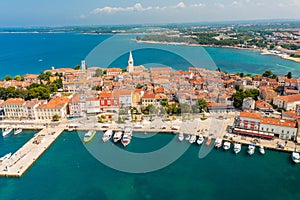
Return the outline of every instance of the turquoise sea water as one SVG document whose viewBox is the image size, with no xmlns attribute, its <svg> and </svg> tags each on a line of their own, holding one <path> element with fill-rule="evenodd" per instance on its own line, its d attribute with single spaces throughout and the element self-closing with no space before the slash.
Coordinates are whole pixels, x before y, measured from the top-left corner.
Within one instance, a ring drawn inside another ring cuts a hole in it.
<svg viewBox="0 0 300 200">
<path fill-rule="evenodd" d="M 199 146 L 195 144 L 191 146 L 183 156 L 169 166 L 161 170 L 143 174 L 134 174 L 119 172 L 104 165 L 88 153 L 76 132 L 65 132 L 28 171 L 21 179 L 0 178 L 0 199 L 138 199 L 250 199 L 300 199 L 299 187 L 300 181 L 300 166 L 292 164 L 290 154 L 267 150 L 265 155 L 261 155 L 257 152 L 251 157 L 247 155 L 245 145 L 239 154 L 235 155 L 231 150 L 226 152 L 220 149 L 215 149 L 204 159 L 198 159 Z M 150 151 L 160 148 L 169 142 L 176 135 L 168 134 L 160 134 L 150 138 L 144 139 L 134 137 L 128 147 L 129 151 L 139 152 Z M 5 148 L 12 149 L 19 145 L 12 142 L 16 139 L 12 136 L 6 139 L 8 144 Z M 102 133 L 98 134 L 92 142 L 98 145 L 104 145 L 99 141 Z M 177 145 L 182 145 L 179 141 Z M 117 157 L 113 159 L 121 159 Z"/>
<path fill-rule="evenodd" d="M 42 70 L 49 69 L 53 66 L 58 67 L 73 67 L 81 62 L 81 60 L 86 58 L 91 51 L 99 44 L 105 40 L 111 37 L 111 35 L 95 35 L 71 33 L 46 33 L 40 34 L 30 33 L 6 34 L 2 33 L 0 36 L 0 78 L 8 74 L 13 75 L 31 73 L 40 73 Z M 282 59 L 276 56 L 266 55 L 262 55 L 258 52 L 249 50 L 241 50 L 224 48 L 204 47 L 204 49 L 216 64 L 223 71 L 234 73 L 238 71 L 246 73 L 262 73 L 268 68 L 279 74 L 283 75 L 290 71 L 296 76 L 300 76 L 300 64 L 289 60 Z M 147 44 L 138 44 L 146 49 L 134 52 L 135 65 L 145 64 L 150 61 L 158 63 L 164 63 L 176 69 L 186 69 L 190 66 L 185 61 L 178 59 L 168 53 L 160 51 L 155 51 L 147 48 Z M 110 67 L 119 67 L 124 68 L 127 64 L 128 54 L 124 54 L 112 63 Z M 194 50 L 201 47 L 182 47 L 191 57 L 195 57 L 193 54 Z M 109 48 L 106 55 L 114 55 L 117 49 Z M 132 45 L 133 41 L 127 40 L 121 44 L 128 45 L 128 51 Z M 96 55 L 100 62 L 105 59 L 102 54 Z M 199 67 L 205 67 L 211 69 L 210 66 L 206 66 L 200 62 Z M 167 45 L 156 45 L 157 48 L 162 48 Z M 169 46 L 170 49 L 175 49 L 180 46 Z M 201 59 L 204 55 L 196 55 Z M 93 63 L 86 63 L 89 65 L 93 65 Z"/>
<path fill-rule="evenodd" d="M 0 178 L 0 199 L 90 199 L 188 199 L 300 199 L 300 165 L 294 165 L 291 161 L 290 154 L 267 150 L 266 155 L 262 156 L 257 153 L 250 157 L 246 154 L 246 145 L 238 155 L 234 155 L 231 151 L 214 150 L 204 159 L 198 159 L 199 146 L 193 145 L 178 160 L 162 170 L 143 174 L 132 174 L 117 171 L 106 166 L 91 156 L 80 140 L 76 132 L 69 133 L 65 132 L 28 171 L 21 179 Z M 86 35 L 70 33 L 66 34 L 0 34 L 0 79 L 7 74 L 12 75 L 30 73 L 37 73 L 52 66 L 61 67 L 73 67 L 86 57 L 93 48 L 105 39 L 111 37 L 107 35 Z M 282 74 L 291 71 L 295 74 L 300 75 L 300 64 L 273 56 L 263 56 L 253 51 L 206 47 L 205 49 L 217 65 L 224 71 L 232 72 L 241 71 L 248 73 L 260 73 L 270 68 L 277 73 Z M 155 55 L 155 62 L 162 62 L 179 69 L 186 69 L 187 63 L 183 60 L 179 60 L 161 51 L 148 49 L 143 51 L 134 51 L 134 58 L 137 65 L 149 62 L 149 55 Z M 126 150 L 134 152 L 149 152 L 162 147 L 170 141 L 175 135 L 160 135 L 148 139 L 134 138 Z M 5 138 L 0 137 L 0 155 L 15 151 L 33 136 L 33 132 L 29 131 L 24 134 L 16 136 L 11 135 Z M 128 55 L 123 54 L 110 65 L 114 67 L 122 67 L 127 64 Z M 100 144 L 99 135 L 93 141 L 96 145 Z"/>
</svg>

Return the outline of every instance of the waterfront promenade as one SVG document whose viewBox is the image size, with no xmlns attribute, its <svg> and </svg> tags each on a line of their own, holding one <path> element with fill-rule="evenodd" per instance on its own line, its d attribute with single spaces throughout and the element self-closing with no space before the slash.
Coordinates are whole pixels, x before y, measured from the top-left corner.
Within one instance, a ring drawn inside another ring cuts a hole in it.
<svg viewBox="0 0 300 200">
<path fill-rule="evenodd" d="M 38 133 L 24 145 L 8 159 L 4 161 L 4 162 L 0 164 L 0 176 L 13 177 L 21 177 L 40 156 L 45 152 L 64 130 L 64 126 L 59 126 L 55 127 L 48 127 L 43 129 Z"/>
</svg>

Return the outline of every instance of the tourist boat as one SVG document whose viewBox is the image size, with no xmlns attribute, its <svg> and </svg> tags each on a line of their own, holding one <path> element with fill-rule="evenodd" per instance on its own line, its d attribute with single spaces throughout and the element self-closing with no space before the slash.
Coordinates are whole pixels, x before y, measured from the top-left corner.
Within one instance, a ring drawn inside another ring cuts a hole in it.
<svg viewBox="0 0 300 200">
<path fill-rule="evenodd" d="M 3 162 L 11 157 L 12 153 L 11 152 L 7 154 L 0 158 L 0 162 L 2 163 Z"/>
<path fill-rule="evenodd" d="M 211 144 L 211 139 L 212 141 L 211 137 L 208 137 L 206 142 L 205 145 L 208 146 Z"/>
<path fill-rule="evenodd" d="M 179 133 L 178 138 L 178 139 L 180 142 L 184 140 L 184 134 L 183 133 Z"/>
<path fill-rule="evenodd" d="M 223 149 L 225 150 L 229 150 L 231 146 L 231 143 L 227 141 L 225 141 L 223 145 Z"/>
<path fill-rule="evenodd" d="M 84 137 L 84 141 L 85 143 L 89 142 L 93 139 L 96 134 L 96 131 L 95 130 L 91 130 L 89 131 L 86 133 L 85 133 Z"/>
<path fill-rule="evenodd" d="M 201 135 L 200 134 L 197 140 L 197 144 L 200 145 L 204 142 L 204 137 Z"/>
<path fill-rule="evenodd" d="M 292 154 L 292 159 L 295 163 L 299 163 L 300 161 L 300 157 L 299 152 L 298 154 L 295 150 Z"/>
<path fill-rule="evenodd" d="M 216 138 L 215 142 L 215 146 L 216 148 L 220 148 L 222 145 L 222 139 L 220 138 Z"/>
<path fill-rule="evenodd" d="M 263 146 L 262 145 L 259 147 L 259 151 L 261 154 L 265 154 L 265 151 Z"/>
<path fill-rule="evenodd" d="M 10 134 L 13 129 L 11 127 L 7 127 L 2 133 L 3 137 L 8 136 L 6 135 Z"/>
<path fill-rule="evenodd" d="M 125 127 L 123 136 L 121 142 L 125 148 L 131 141 L 132 135 L 132 128 L 130 127 Z"/>
<path fill-rule="evenodd" d="M 102 141 L 105 142 L 109 140 L 112 136 L 113 132 L 110 128 L 109 130 L 108 130 L 103 134 Z"/>
<path fill-rule="evenodd" d="M 115 143 L 122 139 L 122 133 L 123 135 L 122 131 L 119 131 L 115 132 L 113 139 Z"/>
<path fill-rule="evenodd" d="M 233 149 L 235 153 L 236 154 L 240 152 L 241 150 L 242 145 L 239 143 L 235 143 L 234 145 L 234 149 Z"/>
<path fill-rule="evenodd" d="M 17 135 L 21 133 L 23 131 L 21 130 L 23 129 L 19 128 L 15 130 L 14 135 Z"/>
<path fill-rule="evenodd" d="M 253 155 L 255 150 L 255 145 L 254 144 L 251 144 L 248 146 L 248 150 L 247 151 L 249 155 Z"/>
<path fill-rule="evenodd" d="M 189 138 L 189 143 L 192 143 L 190 144 L 195 143 L 197 138 L 196 139 L 196 135 L 191 135 L 190 140 Z"/>
</svg>

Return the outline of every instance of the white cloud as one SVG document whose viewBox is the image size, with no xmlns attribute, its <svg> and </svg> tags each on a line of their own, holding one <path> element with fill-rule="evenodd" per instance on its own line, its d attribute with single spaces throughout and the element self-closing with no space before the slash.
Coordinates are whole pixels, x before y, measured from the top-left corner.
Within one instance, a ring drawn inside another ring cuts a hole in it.
<svg viewBox="0 0 300 200">
<path fill-rule="evenodd" d="M 226 6 L 224 4 L 220 3 L 214 3 L 215 6 L 219 8 L 224 8 Z"/>
<path fill-rule="evenodd" d="M 175 5 L 165 6 L 154 6 L 142 7 L 144 6 L 140 3 L 136 3 L 135 5 L 127 7 L 112 7 L 108 6 L 100 8 L 96 8 L 89 13 L 93 14 L 108 13 L 121 12 L 140 11 L 157 10 L 164 11 L 162 10 L 173 9 L 181 9 L 195 7 L 203 7 L 206 5 L 201 3 L 197 4 L 193 4 L 188 6 L 183 2 L 179 2 L 179 3 Z"/>
<path fill-rule="evenodd" d="M 87 16 L 83 14 L 82 13 L 79 17 L 80 19 L 84 19 L 88 17 Z"/>
</svg>

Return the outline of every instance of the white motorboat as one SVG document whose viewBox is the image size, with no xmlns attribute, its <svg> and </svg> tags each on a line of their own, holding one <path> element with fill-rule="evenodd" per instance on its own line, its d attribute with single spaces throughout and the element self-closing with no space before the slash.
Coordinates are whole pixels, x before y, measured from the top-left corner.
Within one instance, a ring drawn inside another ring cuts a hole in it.
<svg viewBox="0 0 300 200">
<path fill-rule="evenodd" d="M 0 163 L 1 163 L 10 158 L 12 154 L 11 152 L 5 155 L 0 158 Z"/>
<path fill-rule="evenodd" d="M 300 161 L 300 157 L 299 153 L 298 153 L 294 151 L 292 154 L 292 159 L 294 162 L 295 163 L 299 163 Z"/>
<path fill-rule="evenodd" d="M 109 130 L 108 130 L 103 134 L 102 141 L 105 142 L 109 140 L 112 136 L 113 132 L 110 128 Z"/>
<path fill-rule="evenodd" d="M 259 147 L 259 151 L 261 154 L 265 154 L 265 150 L 263 146 L 262 145 Z"/>
<path fill-rule="evenodd" d="M 200 134 L 197 140 L 197 144 L 200 145 L 204 142 L 204 137 L 201 135 Z"/>
<path fill-rule="evenodd" d="M 123 136 L 121 142 L 125 148 L 131 141 L 132 135 L 132 128 L 130 127 L 125 127 Z"/>
<path fill-rule="evenodd" d="M 180 132 L 178 136 L 178 139 L 180 142 L 184 140 L 184 134 Z"/>
<path fill-rule="evenodd" d="M 255 151 L 255 145 L 254 144 L 250 144 L 248 147 L 248 150 L 247 151 L 249 155 L 253 155 Z"/>
<path fill-rule="evenodd" d="M 235 153 L 236 154 L 240 152 L 241 150 L 242 145 L 239 143 L 234 143 L 234 149 L 233 149 Z"/>
<path fill-rule="evenodd" d="M 7 127 L 2 133 L 3 137 L 8 136 L 6 135 L 10 134 L 13 129 L 11 127 Z"/>
<path fill-rule="evenodd" d="M 223 148 L 225 150 L 229 150 L 231 146 L 231 143 L 227 141 L 225 143 L 224 141 Z"/>
<path fill-rule="evenodd" d="M 189 141 L 191 137 L 191 135 L 187 135 L 185 138 L 185 140 Z"/>
<path fill-rule="evenodd" d="M 119 131 L 115 132 L 113 139 L 115 143 L 122 139 L 122 135 L 123 135 L 122 131 Z"/>
<path fill-rule="evenodd" d="M 14 135 L 17 135 L 21 133 L 23 131 L 21 130 L 23 129 L 19 128 L 15 130 Z"/>
<path fill-rule="evenodd" d="M 196 135 L 191 135 L 190 140 L 189 138 L 189 143 L 192 143 L 190 144 L 195 143 L 197 138 L 196 139 Z"/>
<path fill-rule="evenodd" d="M 220 138 L 216 138 L 214 146 L 217 148 L 220 148 L 222 145 L 222 139 Z"/>
</svg>

